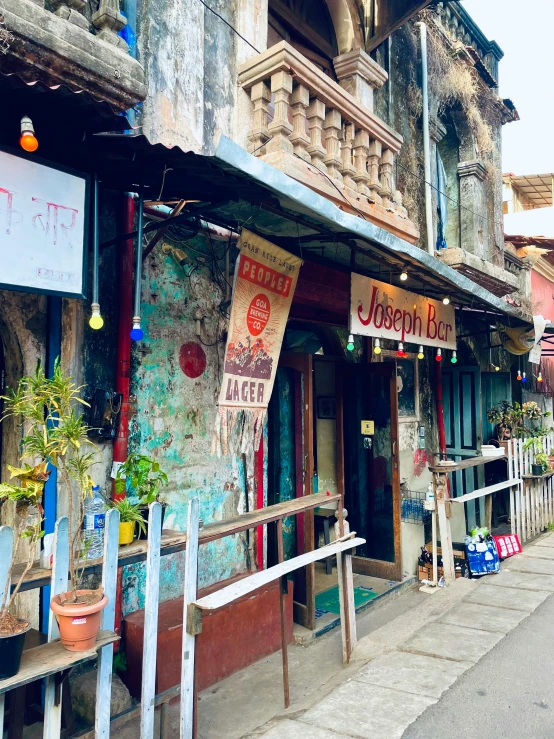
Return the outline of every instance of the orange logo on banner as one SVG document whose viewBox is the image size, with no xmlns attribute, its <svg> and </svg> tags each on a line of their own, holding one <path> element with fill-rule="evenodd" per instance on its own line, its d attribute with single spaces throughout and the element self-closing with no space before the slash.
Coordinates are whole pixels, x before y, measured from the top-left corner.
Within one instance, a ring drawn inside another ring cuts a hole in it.
<svg viewBox="0 0 554 739">
<path fill-rule="evenodd" d="M 270 303 L 268 297 L 265 295 L 260 293 L 253 298 L 248 309 L 247 316 L 247 324 L 250 334 L 257 337 L 264 329 L 268 322 L 270 314 Z"/>
</svg>

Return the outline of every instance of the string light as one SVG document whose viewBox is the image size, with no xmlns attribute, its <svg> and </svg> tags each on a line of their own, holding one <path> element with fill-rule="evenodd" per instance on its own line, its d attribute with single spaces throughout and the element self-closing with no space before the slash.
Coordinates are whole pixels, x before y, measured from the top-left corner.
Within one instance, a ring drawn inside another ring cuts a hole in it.
<svg viewBox="0 0 554 739">
<path fill-rule="evenodd" d="M 537 382 L 542 383 L 543 381 L 543 379 L 541 371 L 539 369 L 539 373 L 537 378 Z"/>
<path fill-rule="evenodd" d="M 424 357 L 423 348 L 424 347 L 420 345 L 419 347 L 418 354 L 417 356 L 419 360 L 422 360 Z"/>
<path fill-rule="evenodd" d="M 522 375 L 521 381 L 524 383 L 526 383 L 527 379 L 526 376 L 526 372 L 524 371 Z"/>
<path fill-rule="evenodd" d="M 403 269 L 400 275 L 400 280 L 402 281 L 406 281 L 408 278 L 408 274 L 406 270 L 404 269 Z"/>
<path fill-rule="evenodd" d="M 352 334 L 351 333 L 348 337 L 348 339 L 346 347 L 348 351 L 353 351 L 354 349 L 355 344 L 354 343 L 354 338 Z"/>
<path fill-rule="evenodd" d="M 521 381 L 522 379 L 521 371 L 518 368 L 518 373 L 516 379 L 517 381 Z"/>
<path fill-rule="evenodd" d="M 456 350 L 453 350 L 452 354 L 451 361 L 452 364 L 456 364 L 458 360 L 457 359 L 457 354 Z"/>
<path fill-rule="evenodd" d="M 448 296 L 444 296 L 442 301 L 444 305 L 449 305 L 450 303 L 450 298 Z"/>
<path fill-rule="evenodd" d="M 442 362 L 442 350 L 443 349 L 439 348 L 437 349 L 437 353 L 435 357 L 436 361 L 440 362 L 441 360 Z"/>
<path fill-rule="evenodd" d="M 100 305 L 97 303 L 92 303 L 91 306 L 92 313 L 89 322 L 89 326 L 93 329 L 97 330 L 102 328 L 104 324 L 104 321 L 100 313 Z"/>
<path fill-rule="evenodd" d="M 399 342 L 397 354 L 398 357 L 403 357 L 407 356 L 405 352 L 404 351 L 403 343 L 401 342 Z"/>
<path fill-rule="evenodd" d="M 21 120 L 21 136 L 19 142 L 22 149 L 30 153 L 35 152 L 38 148 L 39 144 L 36 137 L 32 121 L 28 116 L 24 116 Z"/>
<path fill-rule="evenodd" d="M 141 322 L 140 317 L 135 316 L 133 319 L 133 325 L 132 329 L 130 333 L 130 338 L 135 341 L 139 341 L 143 339 L 144 333 L 141 327 Z"/>
<path fill-rule="evenodd" d="M 374 344 L 373 353 L 377 355 L 380 355 L 382 351 L 380 344 L 380 341 L 377 337 L 374 341 Z"/>
</svg>

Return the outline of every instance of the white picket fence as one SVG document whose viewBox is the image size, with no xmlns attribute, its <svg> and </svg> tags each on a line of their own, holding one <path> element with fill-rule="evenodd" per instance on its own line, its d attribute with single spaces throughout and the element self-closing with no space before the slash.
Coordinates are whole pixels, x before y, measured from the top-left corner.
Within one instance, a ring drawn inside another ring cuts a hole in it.
<svg viewBox="0 0 554 739">
<path fill-rule="evenodd" d="M 520 484 L 511 488 L 510 497 L 511 529 L 513 533 L 518 535 L 522 543 L 545 530 L 554 520 L 554 475 L 546 475 L 541 478 L 531 478 L 532 466 L 537 449 L 523 449 L 524 440 L 518 439 L 508 440 L 508 479 L 521 479 Z M 548 455 L 554 448 L 554 433 L 549 433 L 539 444 Z"/>
</svg>

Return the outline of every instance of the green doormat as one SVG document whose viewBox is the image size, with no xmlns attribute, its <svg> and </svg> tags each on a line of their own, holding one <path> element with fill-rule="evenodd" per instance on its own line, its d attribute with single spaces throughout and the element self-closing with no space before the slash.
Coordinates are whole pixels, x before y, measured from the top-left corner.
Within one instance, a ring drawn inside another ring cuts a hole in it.
<svg viewBox="0 0 554 739">
<path fill-rule="evenodd" d="M 339 590 L 337 585 L 316 595 L 315 600 L 316 611 L 324 611 L 340 615 Z M 364 588 L 354 588 L 354 594 L 355 608 L 357 609 L 377 596 L 377 593 Z"/>
</svg>

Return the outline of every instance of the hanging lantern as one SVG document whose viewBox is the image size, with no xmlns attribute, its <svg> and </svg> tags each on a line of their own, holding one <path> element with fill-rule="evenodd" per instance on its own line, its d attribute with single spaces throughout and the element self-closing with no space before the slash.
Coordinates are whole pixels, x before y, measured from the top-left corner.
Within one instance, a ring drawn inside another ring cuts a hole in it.
<svg viewBox="0 0 554 739">
<path fill-rule="evenodd" d="M 453 350 L 452 354 L 451 361 L 452 364 L 456 364 L 458 360 L 457 359 L 457 354 L 456 350 Z"/>
<path fill-rule="evenodd" d="M 382 351 L 380 344 L 380 341 L 377 337 L 374 341 L 374 345 L 373 352 L 376 355 L 380 355 Z"/>
<path fill-rule="evenodd" d="M 423 347 L 421 344 L 419 347 L 418 354 L 417 356 L 419 360 L 422 360 L 424 357 Z"/>
<path fill-rule="evenodd" d="M 440 347 L 438 350 L 437 348 L 437 353 L 435 357 L 436 361 L 440 362 L 441 360 L 442 362 L 442 350 Z"/>
</svg>

